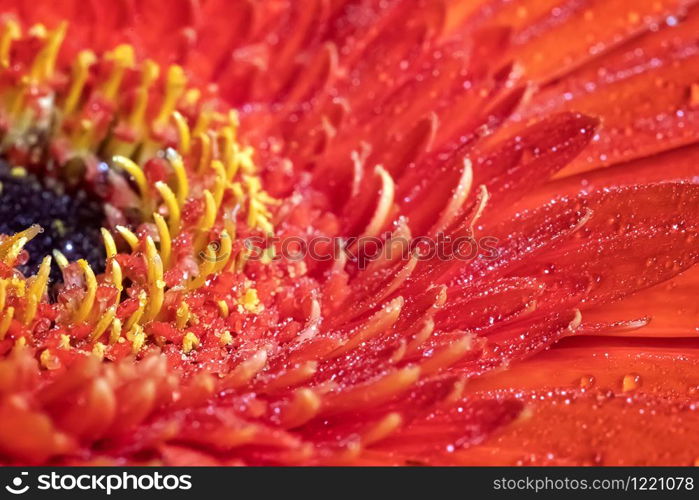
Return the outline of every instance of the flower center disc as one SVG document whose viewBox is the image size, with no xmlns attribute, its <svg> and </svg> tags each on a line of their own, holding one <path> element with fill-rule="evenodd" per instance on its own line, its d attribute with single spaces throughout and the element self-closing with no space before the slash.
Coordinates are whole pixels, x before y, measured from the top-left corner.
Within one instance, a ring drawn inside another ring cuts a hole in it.
<svg viewBox="0 0 699 500">
<path fill-rule="evenodd" d="M 103 272 L 105 263 L 105 253 L 100 232 L 100 228 L 104 225 L 105 216 L 101 201 L 90 195 L 83 189 L 68 190 L 62 182 L 51 178 L 41 179 L 22 168 L 11 167 L 4 161 L 0 160 L 0 234 L 11 234 L 24 230 L 33 225 L 40 225 L 44 231 L 29 241 L 25 247 L 29 255 L 27 261 L 16 267 L 26 276 L 31 276 L 37 272 L 42 259 L 56 250 L 60 252 L 71 262 L 84 258 L 96 272 Z M 51 271 L 51 282 L 62 282 L 61 270 L 54 265 Z"/>
</svg>

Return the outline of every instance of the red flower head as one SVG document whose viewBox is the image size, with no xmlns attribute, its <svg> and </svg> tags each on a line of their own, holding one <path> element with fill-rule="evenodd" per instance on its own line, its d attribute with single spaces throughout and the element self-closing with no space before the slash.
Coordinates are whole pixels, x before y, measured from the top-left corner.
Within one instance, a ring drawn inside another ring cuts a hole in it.
<svg viewBox="0 0 699 500">
<path fill-rule="evenodd" d="M 697 289 L 699 174 L 699 57 L 696 49 L 699 12 L 689 0 L 632 1 L 286 0 L 110 1 L 0 1 L 0 182 L 0 459 L 6 464 L 693 464 L 698 442 L 699 364 Z"/>
</svg>

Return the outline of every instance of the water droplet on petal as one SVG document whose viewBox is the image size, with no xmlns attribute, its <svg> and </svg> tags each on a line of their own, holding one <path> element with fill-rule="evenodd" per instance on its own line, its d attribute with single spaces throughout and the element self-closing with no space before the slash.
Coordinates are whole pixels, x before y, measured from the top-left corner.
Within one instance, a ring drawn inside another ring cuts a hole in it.
<svg viewBox="0 0 699 500">
<path fill-rule="evenodd" d="M 641 382 L 641 377 L 636 374 L 628 374 L 624 376 L 622 383 L 622 388 L 623 392 L 628 392 L 636 390 L 640 386 Z"/>
</svg>

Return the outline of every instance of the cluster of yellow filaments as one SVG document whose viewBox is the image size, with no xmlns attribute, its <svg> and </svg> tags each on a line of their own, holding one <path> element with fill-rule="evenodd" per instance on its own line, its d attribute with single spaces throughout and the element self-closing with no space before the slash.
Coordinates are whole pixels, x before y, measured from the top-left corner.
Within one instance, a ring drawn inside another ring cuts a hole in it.
<svg viewBox="0 0 699 500">
<path fill-rule="evenodd" d="M 219 272 L 240 271 L 246 256 L 234 256 L 233 246 L 238 228 L 237 212 L 250 229 L 270 234 L 273 230 L 269 207 L 277 203 L 263 190 L 252 148 L 238 142 L 239 119 L 236 111 L 223 109 L 217 100 L 205 100 L 198 89 L 190 88 L 183 68 L 175 64 L 163 71 L 154 60 L 138 63 L 131 45 L 121 45 L 99 57 L 87 49 L 77 54 L 66 76 L 57 70 L 61 46 L 68 30 L 65 23 L 51 30 L 38 24 L 25 33 L 14 19 L 5 19 L 0 36 L 0 73 L 16 84 L 0 86 L 0 111 L 9 127 L 2 133 L 2 153 L 21 151 L 30 162 L 35 148 L 62 150 L 59 168 L 72 161 L 105 163 L 134 187 L 141 221 L 155 228 L 149 235 L 123 225 L 101 229 L 107 258 L 105 275 L 97 277 L 85 259 L 72 264 L 58 249 L 44 258 L 36 275 L 26 279 L 18 274 L 0 280 L 0 340 L 4 339 L 14 320 L 30 326 L 46 296 L 52 261 L 63 271 L 71 267 L 82 273 L 83 293 L 75 300 L 67 301 L 58 319 L 68 325 L 89 324 L 91 352 L 102 358 L 108 346 L 129 341 L 135 354 L 147 341 L 143 326 L 160 318 L 167 290 L 175 290 L 181 295 L 198 288 Z M 134 293 L 138 300 L 137 308 L 126 318 L 116 317 L 124 293 L 124 271 L 119 262 L 119 247 L 144 257 L 146 273 L 142 287 Z M 163 275 L 175 265 L 174 242 L 185 231 L 192 233 L 192 251 L 200 268 L 178 284 L 167 286 Z M 42 230 L 37 226 L 0 240 L 0 261 L 9 268 L 14 267 L 26 243 Z M 155 157 L 169 167 L 168 179 L 150 183 L 143 165 Z M 32 61 L 13 61 L 13 46 L 23 43 L 35 43 L 39 48 Z M 186 224 L 183 215 L 186 204 L 194 201 L 204 206 L 198 222 Z M 191 314 L 184 300 L 177 309 L 177 328 L 187 329 Z M 254 312 L 259 305 L 253 288 L 240 297 L 242 308 Z M 201 343 L 195 334 L 187 331 L 180 346 L 185 354 Z M 106 305 L 98 297 L 98 286 L 109 285 L 115 290 L 114 299 Z M 50 368 L 55 362 L 48 348 L 39 356 L 43 367 Z M 218 301 L 222 317 L 230 314 L 226 300 Z M 70 348 L 72 339 L 64 334 L 58 348 Z M 230 333 L 223 332 L 221 343 L 230 342 Z M 15 346 L 26 344 L 25 336 L 18 336 Z M 210 244 L 214 234 L 217 244 Z"/>
</svg>

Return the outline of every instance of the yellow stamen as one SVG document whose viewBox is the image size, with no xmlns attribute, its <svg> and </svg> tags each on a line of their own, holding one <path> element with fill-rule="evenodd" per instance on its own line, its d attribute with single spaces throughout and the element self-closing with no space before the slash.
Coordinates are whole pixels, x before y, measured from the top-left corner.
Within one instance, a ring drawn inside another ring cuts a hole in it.
<svg viewBox="0 0 699 500">
<path fill-rule="evenodd" d="M 136 92 L 134 105 L 128 120 L 129 125 L 140 134 L 144 132 L 146 128 L 145 118 L 147 109 L 149 94 L 149 89 L 159 77 L 160 71 L 158 64 L 151 60 L 146 60 L 143 64 L 140 83 Z"/>
<path fill-rule="evenodd" d="M 140 291 L 138 298 L 138 308 L 131 314 L 123 328 L 127 331 L 127 333 L 131 331 L 133 327 L 137 325 L 141 319 L 144 313 L 147 302 L 147 295 L 145 291 Z"/>
<path fill-rule="evenodd" d="M 200 345 L 200 340 L 195 334 L 191 332 L 187 332 L 183 338 L 182 345 L 183 353 L 187 354 Z"/>
<path fill-rule="evenodd" d="M 0 322 L 0 341 L 4 339 L 11 324 L 15 311 L 14 307 L 10 306 L 5 311 Z"/>
<path fill-rule="evenodd" d="M 188 284 L 188 289 L 193 290 L 202 286 L 213 272 L 216 266 L 217 255 L 213 245 L 208 245 L 202 262 L 199 268 L 199 275 Z"/>
<path fill-rule="evenodd" d="M 191 135 L 189 126 L 186 120 L 182 114 L 177 111 L 174 111 L 172 117 L 173 115 L 173 120 L 177 129 L 179 138 L 179 151 L 185 156 L 189 154 L 191 149 Z"/>
<path fill-rule="evenodd" d="M 83 152 L 90 150 L 92 147 L 93 132 L 95 131 L 95 124 L 89 120 L 84 119 L 79 122 L 79 126 L 77 127 L 72 135 L 71 141 L 75 150 Z"/>
<path fill-rule="evenodd" d="M 120 318 L 114 318 L 114 319 L 111 325 L 109 341 L 110 345 L 112 345 L 118 342 L 121 336 L 122 328 L 122 324 Z"/>
<path fill-rule="evenodd" d="M 10 285 L 14 290 L 14 294 L 18 297 L 23 298 L 25 294 L 26 286 L 26 280 L 15 277 L 10 279 Z"/>
<path fill-rule="evenodd" d="M 197 228 L 199 232 L 194 242 L 194 251 L 198 254 L 208 238 L 210 229 L 214 226 L 217 213 L 215 201 L 213 196 L 209 190 L 204 190 L 204 200 L 205 206 L 204 211 L 197 225 Z"/>
<path fill-rule="evenodd" d="M 26 326 L 33 320 L 36 315 L 38 305 L 43 297 L 45 292 L 49 277 L 52 258 L 50 256 L 46 256 L 42 261 L 37 275 L 34 277 L 29 289 L 27 304 L 24 314 L 23 322 Z"/>
<path fill-rule="evenodd" d="M 216 209 L 218 209 L 221 205 L 226 186 L 228 182 L 226 177 L 226 173 L 223 164 L 218 160 L 216 160 L 211 163 L 211 165 L 216 174 L 216 177 L 214 187 L 214 192 L 213 192 Z"/>
<path fill-rule="evenodd" d="M 127 335 L 130 339 L 132 343 L 132 353 L 137 354 L 141 349 L 145 343 L 145 334 L 142 327 L 138 325 L 134 325 L 134 328 Z"/>
<path fill-rule="evenodd" d="M 98 358 L 98 359 L 103 360 L 105 355 L 106 349 L 106 345 L 100 342 L 97 342 L 94 346 L 92 350 L 92 354 Z"/>
<path fill-rule="evenodd" d="M 87 288 L 80 306 L 76 312 L 73 321 L 76 323 L 80 323 L 86 320 L 93 308 L 97 287 L 97 281 L 93 271 L 85 259 L 81 259 L 77 261 L 84 274 Z"/>
<path fill-rule="evenodd" d="M 261 310 L 261 306 L 257 291 L 255 288 L 249 288 L 245 293 L 240 302 L 246 311 L 256 313 Z"/>
<path fill-rule="evenodd" d="M 169 229 L 163 217 L 159 213 L 154 213 L 153 216 L 158 232 L 159 238 L 160 256 L 164 269 L 168 269 L 170 259 L 172 243 Z"/>
<path fill-rule="evenodd" d="M 190 310 L 188 305 L 184 300 L 178 307 L 176 311 L 176 326 L 178 329 L 182 329 L 186 327 L 189 321 L 190 317 Z"/>
<path fill-rule="evenodd" d="M 117 252 L 116 242 L 110 232 L 106 228 L 101 228 L 101 234 L 103 238 L 108 264 L 110 271 L 112 283 L 120 292 L 122 288 L 122 280 L 123 278 L 121 268 L 119 264 L 115 259 Z"/>
<path fill-rule="evenodd" d="M 63 253 L 56 249 L 52 250 L 52 254 L 57 264 L 61 270 L 62 271 L 69 265 L 69 261 L 68 260 Z"/>
<path fill-rule="evenodd" d="M 232 248 L 233 240 L 225 229 L 221 233 L 219 238 L 220 242 L 220 249 L 217 256 L 217 260 L 216 265 L 213 270 L 213 273 L 218 273 L 224 270 L 231 257 L 232 253 Z"/>
<path fill-rule="evenodd" d="M 67 22 L 61 22 L 58 27 L 49 34 L 44 47 L 40 50 L 35 59 L 29 74 L 31 81 L 40 83 L 52 79 L 59 50 L 64 39 L 67 29 Z"/>
<path fill-rule="evenodd" d="M 193 135 L 198 136 L 202 135 L 211 128 L 210 125 L 214 116 L 215 112 L 209 109 L 202 109 L 199 114 L 197 121 L 193 130 Z"/>
<path fill-rule="evenodd" d="M 110 259 L 115 257 L 117 253 L 116 243 L 111 234 L 107 229 L 101 227 L 101 234 L 103 238 L 106 254 L 107 258 Z"/>
<path fill-rule="evenodd" d="M 167 158 L 173 168 L 177 182 L 177 187 L 176 194 L 178 203 L 181 208 L 184 204 L 189 192 L 189 185 L 185 167 L 181 156 L 174 149 L 168 149 L 166 153 Z"/>
<path fill-rule="evenodd" d="M 71 345 L 71 337 L 65 334 L 61 334 L 60 337 L 58 347 L 63 350 L 67 350 L 70 349 Z"/>
<path fill-rule="evenodd" d="M 175 237 L 179 234 L 180 228 L 180 208 L 177 199 L 171 189 L 163 181 L 159 181 L 154 185 L 160 194 L 168 210 L 168 224 L 171 237 Z"/>
<path fill-rule="evenodd" d="M 8 281 L 5 279 L 0 279 L 0 312 L 4 310 L 6 304 L 7 290 Z"/>
<path fill-rule="evenodd" d="M 90 67 L 96 62 L 96 56 L 91 50 L 83 50 L 78 55 L 75 61 L 72 72 L 72 77 L 69 91 L 64 104 L 63 110 L 65 115 L 71 115 L 76 109 L 84 88 L 86 82 L 89 76 Z"/>
<path fill-rule="evenodd" d="M 138 188 L 144 205 L 149 196 L 148 184 L 144 173 L 140 166 L 130 159 L 126 157 L 117 155 L 113 157 L 112 162 L 120 167 L 128 173 L 132 177 Z"/>
<path fill-rule="evenodd" d="M 243 173 L 250 175 L 254 174 L 256 171 L 256 166 L 252 157 L 254 152 L 252 147 L 248 146 L 241 151 L 238 156 L 239 156 L 238 160 Z"/>
<path fill-rule="evenodd" d="M 15 340 L 15 342 L 13 348 L 13 352 L 18 351 L 26 347 L 27 342 L 26 337 L 22 336 Z"/>
<path fill-rule="evenodd" d="M 222 155 L 226 169 L 226 173 L 227 179 L 232 180 L 235 176 L 240 165 L 240 160 L 239 147 L 235 138 L 235 132 L 232 127 L 224 127 L 220 133 L 223 142 Z"/>
<path fill-rule="evenodd" d="M 113 305 L 105 312 L 98 322 L 93 331 L 90 337 L 90 341 L 93 342 L 99 340 L 113 322 L 116 314 L 117 306 Z"/>
<path fill-rule="evenodd" d="M 225 330 L 221 335 L 219 341 L 222 346 L 226 346 L 231 344 L 233 342 L 233 338 L 230 332 L 231 331 Z"/>
<path fill-rule="evenodd" d="M 153 127 L 157 130 L 166 124 L 172 115 L 179 99 L 184 93 L 186 89 L 187 79 L 182 67 L 178 65 L 171 65 L 168 70 L 165 86 L 165 93 L 160 111 L 153 123 Z"/>
<path fill-rule="evenodd" d="M 117 260 L 113 259 L 110 262 L 111 278 L 113 286 L 114 285 L 118 292 L 116 299 L 119 303 L 120 299 L 119 295 L 123 289 L 123 275 L 121 267 Z"/>
<path fill-rule="evenodd" d="M 13 19 L 7 19 L 4 24 L 0 38 L 0 66 L 4 69 L 9 68 L 11 63 L 10 57 L 12 42 L 19 39 L 21 36 L 21 29 L 19 24 Z"/>
<path fill-rule="evenodd" d="M 164 299 L 164 290 L 165 284 L 163 280 L 163 266 L 161 258 L 156 249 L 153 239 L 147 235 L 145 248 L 147 272 L 147 277 L 150 294 L 143 320 L 150 321 L 156 318 L 162 307 Z"/>
<path fill-rule="evenodd" d="M 134 51 L 132 46 L 127 44 L 123 44 L 118 46 L 110 52 L 107 53 L 105 59 L 113 63 L 113 68 L 106 82 L 101 85 L 101 92 L 106 99 L 111 101 L 115 98 L 122 82 L 126 69 L 134 66 Z"/>
<path fill-rule="evenodd" d="M 239 182 L 234 182 L 230 186 L 235 198 L 237 203 L 240 204 L 242 203 L 245 197 L 244 192 L 242 186 Z"/>
<path fill-rule="evenodd" d="M 138 238 L 132 231 L 125 227 L 117 224 L 116 229 L 118 233 L 122 236 L 127 243 L 131 248 L 133 252 L 137 247 L 139 242 Z"/>
<path fill-rule="evenodd" d="M 224 300 L 218 300 L 217 303 L 220 313 L 222 317 L 227 318 L 229 315 L 229 308 L 227 302 Z"/>
<path fill-rule="evenodd" d="M 201 146 L 201 153 L 198 166 L 198 172 L 203 173 L 208 167 L 210 165 L 213 153 L 212 150 L 212 144 L 211 137 L 206 133 L 202 133 L 197 135 Z"/>
<path fill-rule="evenodd" d="M 40 355 L 40 363 L 42 367 L 48 370 L 54 370 L 56 369 L 61 365 L 57 358 L 53 355 L 51 351 L 47 348 L 42 351 Z"/>
<path fill-rule="evenodd" d="M 5 265 L 12 266 L 24 247 L 28 241 L 26 237 L 22 237 L 13 244 L 9 249 L 4 259 Z"/>
<path fill-rule="evenodd" d="M 1 242 L 0 243 L 0 259 L 4 260 L 15 245 L 20 239 L 25 238 L 25 243 L 33 239 L 37 235 L 44 231 L 39 225 L 33 225 L 27 229 L 8 237 Z"/>
</svg>

